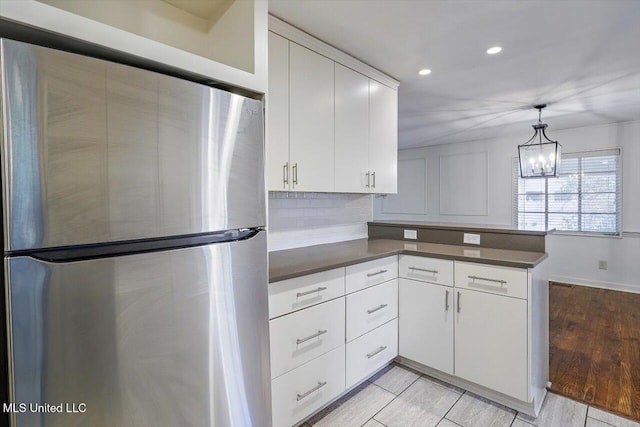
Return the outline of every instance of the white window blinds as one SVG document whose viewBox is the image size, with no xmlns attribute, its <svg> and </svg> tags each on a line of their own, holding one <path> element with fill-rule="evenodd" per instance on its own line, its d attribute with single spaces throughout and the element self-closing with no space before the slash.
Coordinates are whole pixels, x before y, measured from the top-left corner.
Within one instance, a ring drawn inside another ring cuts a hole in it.
<svg viewBox="0 0 640 427">
<path fill-rule="evenodd" d="M 514 209 L 514 222 L 519 229 L 532 230 L 543 230 L 554 229 L 568 232 L 606 234 L 619 234 L 621 230 L 621 166 L 620 149 L 579 153 L 567 153 L 562 156 L 559 177 L 522 179 L 519 174 L 517 157 L 514 161 L 513 175 Z"/>
</svg>

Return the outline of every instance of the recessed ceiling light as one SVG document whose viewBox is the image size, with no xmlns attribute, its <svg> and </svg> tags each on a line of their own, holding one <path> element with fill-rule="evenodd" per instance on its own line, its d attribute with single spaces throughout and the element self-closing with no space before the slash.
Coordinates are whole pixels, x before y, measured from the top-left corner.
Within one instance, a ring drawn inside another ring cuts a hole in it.
<svg viewBox="0 0 640 427">
<path fill-rule="evenodd" d="M 419 75 L 424 76 L 428 75 L 432 72 L 431 71 L 430 69 L 423 69 L 418 72 Z"/>
<path fill-rule="evenodd" d="M 486 52 L 487 54 L 492 55 L 500 53 L 502 51 L 502 47 L 498 46 L 494 46 L 487 49 Z"/>
</svg>

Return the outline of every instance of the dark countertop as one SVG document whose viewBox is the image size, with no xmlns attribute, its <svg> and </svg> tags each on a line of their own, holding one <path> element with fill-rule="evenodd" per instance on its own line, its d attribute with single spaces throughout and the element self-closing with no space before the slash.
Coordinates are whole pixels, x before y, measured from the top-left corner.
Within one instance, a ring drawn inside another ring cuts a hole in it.
<svg viewBox="0 0 640 427">
<path fill-rule="evenodd" d="M 504 266 L 523 268 L 533 268 L 547 257 L 547 253 L 487 248 L 471 248 L 467 246 L 462 246 L 383 239 L 361 239 L 349 241 L 269 252 L 269 282 L 275 282 L 318 272 L 355 264 L 375 259 L 398 254 L 405 254 L 455 260 L 476 262 Z"/>
<path fill-rule="evenodd" d="M 425 222 L 415 221 L 405 221 L 390 220 L 386 221 L 371 221 L 366 224 L 371 225 L 375 225 L 394 226 L 408 228 L 422 228 L 448 230 L 452 230 L 478 232 L 486 232 L 512 234 L 526 235 L 543 236 L 553 233 L 554 229 L 545 231 L 525 230 L 518 229 L 512 226 L 474 224 L 462 223 L 458 224 L 454 223 Z"/>
</svg>

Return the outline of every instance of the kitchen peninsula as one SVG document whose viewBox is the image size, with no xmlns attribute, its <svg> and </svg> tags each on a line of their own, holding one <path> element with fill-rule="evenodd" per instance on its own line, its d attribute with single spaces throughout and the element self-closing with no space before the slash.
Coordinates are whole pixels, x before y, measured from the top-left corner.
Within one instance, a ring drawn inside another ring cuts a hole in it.
<svg viewBox="0 0 640 427">
<path fill-rule="evenodd" d="M 525 413 L 536 415 L 544 399 L 548 378 L 548 286 L 545 245 L 548 232 L 516 230 L 506 227 L 377 221 L 368 223 L 370 238 L 273 252 L 269 256 L 272 371 L 273 396 L 286 396 L 287 385 L 291 389 L 289 403 L 277 402 L 289 411 L 286 420 L 274 420 L 276 425 L 289 425 L 307 418 L 372 375 L 392 360 Z M 299 362 L 282 363 L 282 354 L 292 354 Z M 325 359 L 325 368 L 304 369 L 310 364 L 321 363 Z M 318 312 L 329 305 L 336 305 L 323 315 Z M 328 337 L 337 327 L 342 335 Z M 311 358 L 305 344 L 315 353 Z M 290 338 L 284 330 L 294 330 Z M 322 350 L 327 341 L 333 342 Z"/>
</svg>

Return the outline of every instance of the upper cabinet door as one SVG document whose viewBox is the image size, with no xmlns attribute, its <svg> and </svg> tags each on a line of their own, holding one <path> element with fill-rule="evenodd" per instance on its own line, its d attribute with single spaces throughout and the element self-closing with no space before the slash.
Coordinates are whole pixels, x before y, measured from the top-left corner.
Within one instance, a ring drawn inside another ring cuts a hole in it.
<svg viewBox="0 0 640 427">
<path fill-rule="evenodd" d="M 269 31 L 268 78 L 268 92 L 266 97 L 267 115 L 267 148 L 266 153 L 267 186 L 269 191 L 288 191 L 290 186 L 289 145 L 289 40 Z"/>
<path fill-rule="evenodd" d="M 365 76 L 341 65 L 336 63 L 335 70 L 335 191 L 340 192 L 365 193 L 369 192 L 368 173 L 368 143 L 369 101 L 369 79 Z"/>
<path fill-rule="evenodd" d="M 289 87 L 290 113 L 290 140 L 291 190 L 299 191 L 334 192 L 334 62 L 295 43 L 290 43 L 290 83 Z"/>
<path fill-rule="evenodd" d="M 397 174 L 398 100 L 397 91 L 370 79 L 369 92 L 370 101 L 369 108 L 369 169 L 371 173 L 371 191 L 375 193 L 397 193 Z"/>
</svg>

